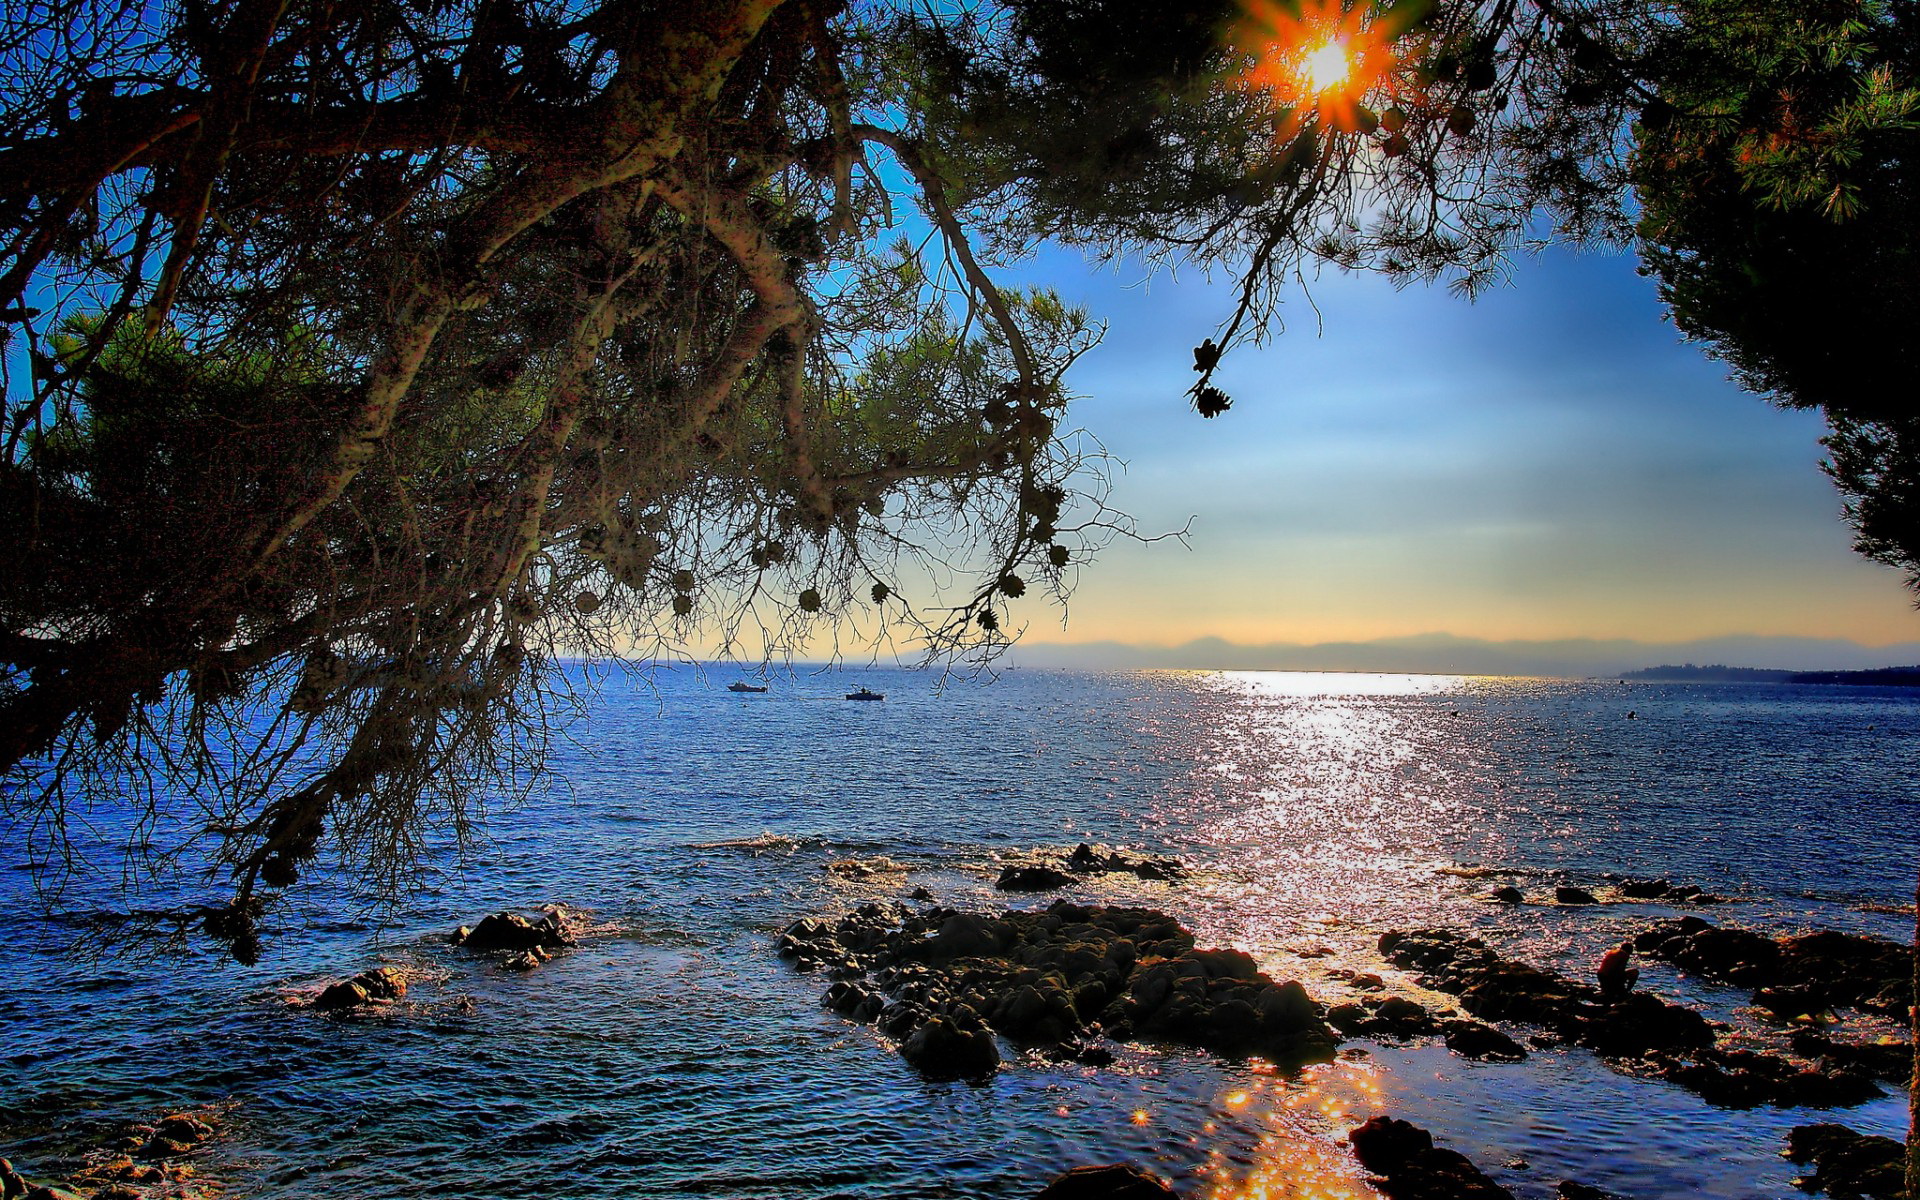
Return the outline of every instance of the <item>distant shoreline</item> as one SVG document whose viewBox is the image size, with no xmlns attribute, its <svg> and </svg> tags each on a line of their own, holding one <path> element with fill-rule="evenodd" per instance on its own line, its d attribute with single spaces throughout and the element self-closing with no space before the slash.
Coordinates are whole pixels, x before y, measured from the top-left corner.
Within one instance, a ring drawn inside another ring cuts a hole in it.
<svg viewBox="0 0 1920 1200">
<path fill-rule="evenodd" d="M 1622 673 L 1621 679 L 1649 681 L 1778 683 L 1900 687 L 1920 687 L 1920 666 L 1892 667 L 1860 670 L 1796 671 L 1718 665 L 1667 664 Z"/>
</svg>

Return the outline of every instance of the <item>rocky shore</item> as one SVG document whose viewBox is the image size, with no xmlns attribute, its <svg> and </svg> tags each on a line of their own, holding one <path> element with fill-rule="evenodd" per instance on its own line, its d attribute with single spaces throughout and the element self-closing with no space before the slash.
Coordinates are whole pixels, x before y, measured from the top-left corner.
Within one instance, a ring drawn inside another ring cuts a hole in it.
<svg viewBox="0 0 1920 1200">
<path fill-rule="evenodd" d="M 1715 1028 L 1698 1013 L 1641 991 L 1609 996 L 1596 987 L 1534 966 L 1502 958 L 1477 938 L 1449 930 L 1391 931 L 1380 939 L 1380 950 L 1393 965 L 1418 972 L 1421 984 L 1458 996 L 1465 1011 L 1485 1019 L 1517 1022 L 1547 1030 L 1557 1039 L 1589 1048 L 1615 1068 L 1631 1074 L 1661 1078 L 1698 1093 L 1709 1102 L 1729 1107 L 1852 1105 L 1883 1094 L 1869 1075 L 1844 1056 L 1807 1057 L 1720 1046 Z"/>
</svg>

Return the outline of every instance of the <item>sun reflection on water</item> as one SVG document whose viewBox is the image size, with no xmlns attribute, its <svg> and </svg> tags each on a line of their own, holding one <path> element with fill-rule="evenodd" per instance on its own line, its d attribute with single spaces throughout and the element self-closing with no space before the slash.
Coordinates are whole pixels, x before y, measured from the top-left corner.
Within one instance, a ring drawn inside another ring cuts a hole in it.
<svg viewBox="0 0 1920 1200">
<path fill-rule="evenodd" d="M 1379 1195 L 1345 1144 L 1344 1133 L 1380 1107 L 1377 1073 L 1366 1064 L 1340 1060 L 1285 1077 L 1269 1072 L 1224 1094 L 1219 1101 L 1220 1121 L 1207 1123 L 1206 1131 L 1216 1137 L 1201 1172 L 1207 1183 L 1197 1194 L 1211 1200 L 1372 1200 Z M 1223 1138 L 1217 1131 L 1230 1120 L 1233 1133 Z"/>
<path fill-rule="evenodd" d="M 1436 871 L 1465 853 L 1471 861 L 1495 861 L 1504 852 L 1500 822 L 1489 819 L 1490 799 L 1481 787 L 1486 732 L 1475 716 L 1490 695 L 1514 683 L 1468 676 L 1235 671 L 1192 674 L 1187 680 L 1206 716 L 1181 731 L 1191 769 L 1154 803 L 1159 819 L 1181 827 L 1212 856 L 1211 870 L 1189 887 L 1182 907 L 1204 941 L 1247 948 L 1280 977 L 1302 977 L 1313 989 L 1315 972 L 1373 964 L 1372 945 L 1380 930 L 1396 925 L 1441 923 L 1470 896 Z"/>
</svg>

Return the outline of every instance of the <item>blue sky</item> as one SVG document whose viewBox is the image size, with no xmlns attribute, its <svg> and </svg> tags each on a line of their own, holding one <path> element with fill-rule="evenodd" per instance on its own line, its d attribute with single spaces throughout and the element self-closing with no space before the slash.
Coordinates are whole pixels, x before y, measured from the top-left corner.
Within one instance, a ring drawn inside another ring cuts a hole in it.
<svg viewBox="0 0 1920 1200">
<path fill-rule="evenodd" d="M 1114 545 L 1081 575 L 1066 629 L 1041 604 L 1023 605 L 1030 642 L 1114 641 L 1167 645 L 1210 635 L 1241 643 L 1350 641 L 1436 632 L 1486 639 L 1625 638 L 1662 643 L 1731 634 L 1843 637 L 1871 645 L 1920 640 L 1920 623 L 1897 573 L 1853 556 L 1837 495 L 1819 471 L 1818 417 L 1774 409 L 1726 382 L 1722 366 L 1680 341 L 1631 256 L 1557 251 L 1515 262 L 1511 283 L 1470 304 L 1437 287 L 1397 292 L 1380 279 L 1328 273 L 1311 287 L 1322 321 L 1301 297 L 1287 306 L 1288 328 L 1264 347 L 1237 350 L 1219 376 L 1236 407 L 1208 422 L 1185 407 L 1192 349 L 1231 309 L 1226 280 L 1090 267 L 1069 251 L 1049 250 L 1010 274 L 1052 287 L 1109 321 L 1108 338 L 1067 377 L 1079 398 L 1070 413 L 1128 464 L 1113 498 L 1149 532 L 1193 524 L 1188 544 Z"/>
</svg>

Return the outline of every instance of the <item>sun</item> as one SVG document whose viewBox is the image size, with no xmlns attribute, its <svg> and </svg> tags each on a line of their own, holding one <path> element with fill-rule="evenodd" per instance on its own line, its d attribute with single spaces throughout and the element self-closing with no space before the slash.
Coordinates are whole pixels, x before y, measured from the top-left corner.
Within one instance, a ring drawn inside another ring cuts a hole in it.
<svg viewBox="0 0 1920 1200">
<path fill-rule="evenodd" d="M 1313 93 L 1322 93 L 1346 84 L 1353 74 L 1352 47 L 1343 39 L 1335 38 L 1328 40 L 1309 50 L 1302 58 L 1299 69 Z"/>
</svg>

